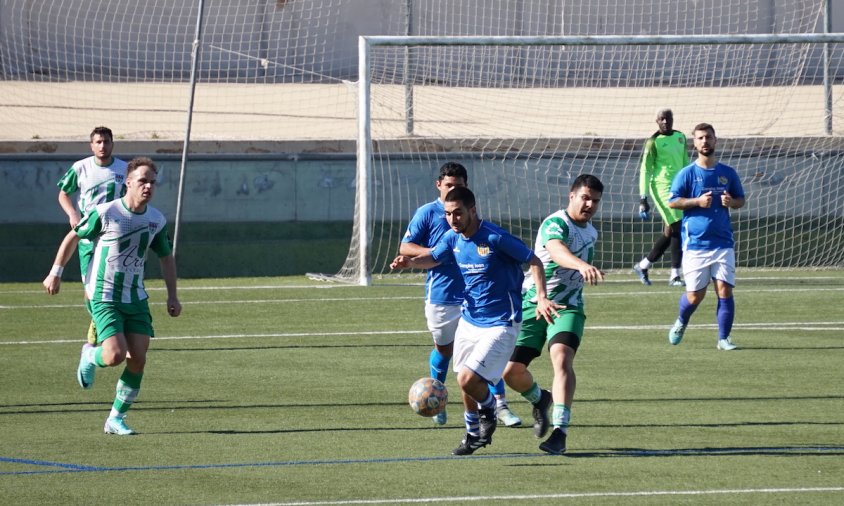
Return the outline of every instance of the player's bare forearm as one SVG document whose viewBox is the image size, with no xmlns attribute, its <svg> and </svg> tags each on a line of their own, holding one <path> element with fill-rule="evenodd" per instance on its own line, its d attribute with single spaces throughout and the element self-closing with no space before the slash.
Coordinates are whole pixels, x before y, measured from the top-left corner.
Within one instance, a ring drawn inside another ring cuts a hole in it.
<svg viewBox="0 0 844 506">
<path fill-rule="evenodd" d="M 160 258 L 160 265 L 168 296 L 167 301 L 167 308 L 168 314 L 173 317 L 179 316 L 182 309 L 180 302 L 177 295 L 177 276 L 175 259 L 172 254 Z"/>
<path fill-rule="evenodd" d="M 62 191 L 59 191 L 58 200 L 61 207 L 68 217 L 71 228 L 76 226 L 81 219 L 81 215 L 76 208 L 70 196 Z"/>
<path fill-rule="evenodd" d="M 64 238 L 59 247 L 50 272 L 42 283 L 48 293 L 52 295 L 59 293 L 61 282 L 61 273 L 75 250 L 79 240 L 79 238 L 74 231 L 70 231 Z"/>
<path fill-rule="evenodd" d="M 553 261 L 563 268 L 576 270 L 580 272 L 586 282 L 593 285 L 604 279 L 604 273 L 594 266 L 586 262 L 574 255 L 562 241 L 555 239 L 548 242 L 545 246 Z"/>
<path fill-rule="evenodd" d="M 687 198 L 679 197 L 667 203 L 670 208 L 681 210 L 689 209 L 697 207 L 708 208 L 711 206 L 713 196 L 712 195 L 712 191 L 708 191 L 700 196 L 693 198 Z"/>
<path fill-rule="evenodd" d="M 399 249 L 399 254 L 411 257 L 415 257 L 423 255 L 429 252 L 430 249 L 414 243 L 402 242 Z"/>
<path fill-rule="evenodd" d="M 441 264 L 433 260 L 433 259 L 429 252 L 419 256 L 398 255 L 393 261 L 390 266 L 392 270 L 401 269 L 430 269 Z"/>
<path fill-rule="evenodd" d="M 530 271 L 535 283 L 537 295 L 537 300 L 536 319 L 544 318 L 548 323 L 553 323 L 554 318 L 559 316 L 558 310 L 565 309 L 565 306 L 556 303 L 548 299 L 547 294 L 547 288 L 543 264 L 539 258 L 534 255 L 528 263 Z"/>
<path fill-rule="evenodd" d="M 745 198 L 737 198 L 733 197 L 730 202 L 729 208 L 734 209 L 739 209 L 743 207 L 746 203 L 746 202 Z"/>
</svg>

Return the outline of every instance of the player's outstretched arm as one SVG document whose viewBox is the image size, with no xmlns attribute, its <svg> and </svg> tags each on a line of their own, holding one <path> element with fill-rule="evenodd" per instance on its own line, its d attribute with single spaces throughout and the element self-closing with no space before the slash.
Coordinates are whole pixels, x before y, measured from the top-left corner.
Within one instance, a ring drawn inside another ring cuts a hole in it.
<svg viewBox="0 0 844 506">
<path fill-rule="evenodd" d="M 61 277 L 63 270 L 76 248 L 80 238 L 76 234 L 72 229 L 64 238 L 60 246 L 49 274 L 47 276 L 42 283 L 48 294 L 53 295 L 59 293 L 61 282 Z"/>
<path fill-rule="evenodd" d="M 399 250 L 399 254 L 405 256 L 414 257 L 423 255 L 429 252 L 430 248 L 425 247 L 415 243 L 409 242 L 401 242 Z"/>
<path fill-rule="evenodd" d="M 546 281 L 543 262 L 535 255 L 533 255 L 528 262 L 530 271 L 535 283 L 537 296 L 536 320 L 543 318 L 549 323 L 553 323 L 554 318 L 559 316 L 558 310 L 567 308 L 566 307 L 548 299 Z"/>
<path fill-rule="evenodd" d="M 176 265 L 174 256 L 170 254 L 159 259 L 162 273 L 168 295 L 167 302 L 167 308 L 168 314 L 172 317 L 178 317 L 181 313 L 182 307 L 177 295 L 177 282 Z"/>
<path fill-rule="evenodd" d="M 429 251 L 425 254 L 418 256 L 399 255 L 391 262 L 390 267 L 392 270 L 403 269 L 429 269 L 440 265 L 438 262 L 434 261 Z"/>
<path fill-rule="evenodd" d="M 563 242 L 557 239 L 552 239 L 545 246 L 553 261 L 562 267 L 579 271 L 585 282 L 595 286 L 599 281 L 604 280 L 604 273 L 596 267 L 582 260 L 573 254 Z"/>
</svg>

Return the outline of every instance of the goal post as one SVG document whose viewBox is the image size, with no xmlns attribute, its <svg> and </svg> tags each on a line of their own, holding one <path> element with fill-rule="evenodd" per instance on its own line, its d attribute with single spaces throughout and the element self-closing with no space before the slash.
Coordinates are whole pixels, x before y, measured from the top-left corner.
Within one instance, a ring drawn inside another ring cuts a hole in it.
<svg viewBox="0 0 844 506">
<path fill-rule="evenodd" d="M 580 173 L 593 173 L 605 182 L 605 194 L 595 221 L 601 235 L 595 262 L 604 269 L 627 269 L 650 249 L 662 226 L 658 219 L 643 223 L 634 211 L 638 197 L 638 164 L 644 142 L 654 131 L 657 108 L 673 108 L 676 128 L 690 136 L 694 123 L 709 122 L 717 128 L 721 160 L 737 168 L 748 195 L 748 206 L 732 215 L 738 236 L 737 261 L 740 267 L 840 267 L 844 262 L 844 128 L 827 132 L 827 118 L 841 117 L 844 106 L 844 87 L 831 84 L 844 78 L 844 33 L 727 35 L 464 37 L 420 36 L 376 36 L 359 38 L 358 183 L 353 237 L 348 257 L 337 278 L 368 285 L 372 275 L 386 274 L 412 210 L 436 197 L 434 182 L 440 164 L 458 160 L 469 168 L 469 185 L 478 196 L 480 215 L 505 227 L 531 245 L 541 218 L 566 205 L 569 183 Z M 406 117 L 413 115 L 413 133 L 406 132 Z M 413 101 L 405 99 L 409 82 L 412 86 Z"/>
</svg>

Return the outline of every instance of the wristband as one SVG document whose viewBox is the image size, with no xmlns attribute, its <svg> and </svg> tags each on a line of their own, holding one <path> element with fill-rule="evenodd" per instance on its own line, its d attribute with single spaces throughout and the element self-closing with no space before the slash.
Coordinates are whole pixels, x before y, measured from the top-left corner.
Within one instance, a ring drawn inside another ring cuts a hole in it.
<svg viewBox="0 0 844 506">
<path fill-rule="evenodd" d="M 50 271 L 50 275 L 55 276 L 60 278 L 63 272 L 64 267 L 60 265 L 56 264 L 54 264 L 51 269 Z"/>
</svg>

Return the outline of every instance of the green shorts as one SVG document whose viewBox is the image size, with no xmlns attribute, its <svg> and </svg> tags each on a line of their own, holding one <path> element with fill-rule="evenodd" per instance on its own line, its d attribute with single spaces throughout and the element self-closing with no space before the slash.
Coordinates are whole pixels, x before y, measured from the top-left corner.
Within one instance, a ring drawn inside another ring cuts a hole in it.
<svg viewBox="0 0 844 506">
<path fill-rule="evenodd" d="M 130 333 L 154 336 L 154 331 L 152 325 L 152 318 L 149 310 L 148 299 L 133 303 L 125 303 L 98 301 L 91 301 L 92 318 L 96 327 L 98 344 L 119 333 L 125 334 Z"/>
<path fill-rule="evenodd" d="M 523 305 L 523 320 L 520 333 L 517 338 L 516 346 L 534 349 L 540 353 L 546 342 L 561 332 L 573 333 L 580 340 L 583 334 L 586 316 L 582 308 L 572 307 L 559 311 L 559 316 L 555 318 L 553 323 L 549 324 L 543 319 L 536 320 L 536 304 L 526 301 Z"/>
<path fill-rule="evenodd" d="M 661 187 L 652 189 L 652 201 L 653 205 L 658 211 L 666 224 L 670 225 L 671 224 L 681 220 L 683 216 L 683 211 L 680 209 L 674 209 L 669 207 L 668 204 L 670 192 L 670 187 Z"/>
<path fill-rule="evenodd" d="M 80 266 L 80 272 L 82 281 L 84 285 L 88 267 L 88 266 L 94 255 L 94 243 L 87 239 L 80 239 L 77 247 Z"/>
</svg>

